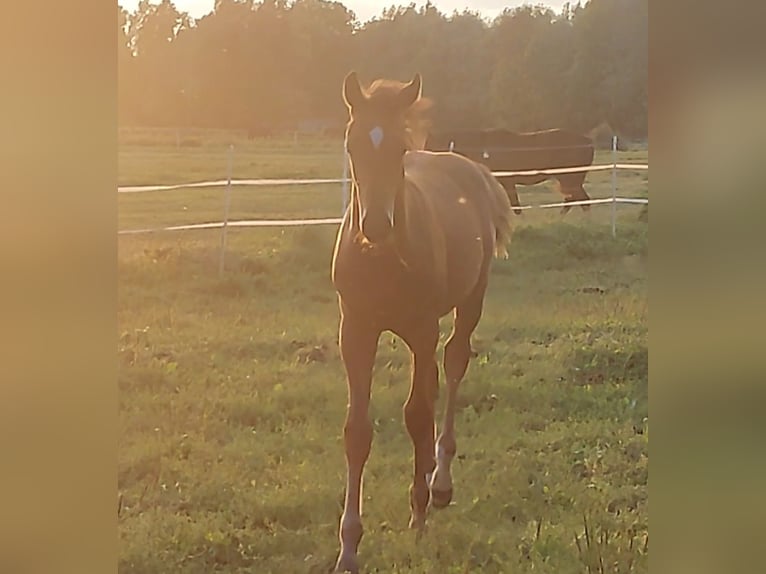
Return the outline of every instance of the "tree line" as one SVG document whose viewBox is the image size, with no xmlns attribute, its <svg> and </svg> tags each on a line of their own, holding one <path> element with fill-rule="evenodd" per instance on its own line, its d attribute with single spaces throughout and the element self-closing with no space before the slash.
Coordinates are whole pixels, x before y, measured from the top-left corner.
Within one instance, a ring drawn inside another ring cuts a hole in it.
<svg viewBox="0 0 766 574">
<path fill-rule="evenodd" d="M 216 0 L 214 11 L 196 21 L 168 0 L 156 4 L 142 0 L 133 13 L 120 8 L 118 22 L 119 124 L 123 126 L 243 128 L 257 135 L 304 126 L 343 125 L 346 115 L 340 94 L 343 76 L 354 68 L 365 82 L 381 76 L 408 81 L 417 70 L 424 76 L 424 94 L 436 101 L 431 115 L 438 129 L 505 127 L 516 131 L 564 127 L 583 133 L 603 123 L 627 137 L 647 137 L 648 0 L 595 0 L 566 6 L 558 13 L 544 6 L 528 5 L 506 10 L 490 22 L 471 10 L 447 15 L 432 6 L 391 6 L 374 19 L 361 24 L 342 3 L 324 0 Z"/>
</svg>

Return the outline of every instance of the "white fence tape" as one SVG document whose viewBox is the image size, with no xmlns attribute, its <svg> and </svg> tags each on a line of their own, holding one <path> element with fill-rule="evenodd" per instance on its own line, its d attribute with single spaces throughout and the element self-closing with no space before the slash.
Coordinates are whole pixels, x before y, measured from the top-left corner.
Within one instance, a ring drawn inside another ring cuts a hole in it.
<svg viewBox="0 0 766 574">
<path fill-rule="evenodd" d="M 614 169 L 631 170 L 648 170 L 648 164 L 604 164 L 602 165 L 581 166 L 575 167 L 546 169 L 536 170 L 514 171 L 503 171 L 491 172 L 496 177 L 523 176 L 550 175 L 596 171 L 606 171 Z"/>
<path fill-rule="evenodd" d="M 450 151 L 457 149 L 457 153 L 463 154 L 469 151 L 496 152 L 506 153 L 535 151 L 536 152 L 548 152 L 554 150 L 591 149 L 595 149 L 593 144 L 587 144 L 564 146 L 511 147 L 501 146 L 458 146 L 454 145 L 454 141 L 451 141 Z"/>
<path fill-rule="evenodd" d="M 295 185 L 334 184 L 344 183 L 344 179 L 248 179 L 236 180 L 232 179 L 230 183 L 232 186 L 272 186 Z M 163 191 L 187 188 L 197 188 L 226 187 L 229 183 L 227 180 L 216 180 L 191 183 L 165 185 L 121 186 L 117 188 L 118 193 L 135 193 L 155 191 Z"/>
<path fill-rule="evenodd" d="M 136 193 L 175 190 L 189 188 L 206 188 L 230 186 L 271 186 L 336 184 L 347 183 L 351 180 L 346 178 L 308 179 L 283 179 L 259 179 L 221 180 L 165 185 L 121 186 L 117 188 L 118 193 Z M 233 227 L 282 227 L 339 224 L 342 218 L 316 218 L 312 219 L 268 219 L 202 223 L 118 231 L 118 235 L 130 235 L 170 231 L 216 229 L 226 226 Z M 550 175 L 595 171 L 619 170 L 648 170 L 648 164 L 622 163 L 536 170 L 492 172 L 495 177 Z M 519 206 L 513 209 L 524 210 L 541 208 L 572 207 L 586 205 L 626 203 L 624 204 L 648 204 L 648 199 L 615 197 L 604 199 L 597 199 Z"/>
<path fill-rule="evenodd" d="M 339 224 L 342 218 L 317 218 L 315 219 L 277 220 L 250 220 L 228 221 L 227 227 L 278 227 L 333 224 Z M 223 228 L 225 222 L 211 222 L 209 223 L 204 223 L 153 228 L 119 231 L 118 234 L 122 235 L 151 233 L 155 232 L 168 231 L 209 229 Z"/>
<path fill-rule="evenodd" d="M 611 198 L 584 200 L 550 203 L 548 204 L 532 205 L 513 207 L 513 209 L 520 209 L 522 210 L 529 209 L 563 207 L 572 207 L 584 205 L 610 204 L 613 203 L 638 204 L 648 204 L 648 199 L 642 198 L 624 198 L 618 197 L 613 199 Z"/>
<path fill-rule="evenodd" d="M 339 224 L 343 218 L 315 218 L 313 219 L 300 219 L 288 220 L 284 219 L 272 220 L 249 220 L 227 221 L 228 227 L 285 227 Z M 572 207 L 583 205 L 589 205 L 613 203 L 640 204 L 648 204 L 648 199 L 638 198 L 623 198 L 619 197 L 612 200 L 611 198 L 552 203 L 548 204 L 519 206 L 513 209 L 527 210 L 539 208 Z M 216 229 L 224 227 L 224 222 L 210 222 L 204 223 L 119 231 L 119 235 L 145 234 L 150 233 L 169 231 Z"/>
<path fill-rule="evenodd" d="M 609 164 L 548 169 L 542 170 L 508 171 L 492 172 L 497 177 L 540 175 L 547 174 L 553 175 L 558 174 L 610 170 L 614 168 L 625 170 L 648 170 L 648 164 L 621 163 L 621 164 Z M 339 178 L 331 179 L 251 179 L 231 180 L 231 186 L 270 186 L 335 184 L 348 183 L 348 179 Z M 189 183 L 162 185 L 124 186 L 117 187 L 118 193 L 135 193 L 174 190 L 185 188 L 200 188 L 223 187 L 228 184 L 227 179 Z"/>
</svg>

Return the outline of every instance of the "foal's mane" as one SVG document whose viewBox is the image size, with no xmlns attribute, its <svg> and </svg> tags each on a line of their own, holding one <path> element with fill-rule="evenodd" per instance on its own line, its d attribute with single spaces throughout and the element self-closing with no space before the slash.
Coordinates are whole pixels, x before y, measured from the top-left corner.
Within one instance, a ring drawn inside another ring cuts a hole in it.
<svg viewBox="0 0 766 574">
<path fill-rule="evenodd" d="M 408 149 L 415 150 L 424 150 L 431 123 L 426 114 L 432 106 L 432 100 L 421 96 L 408 108 L 404 112 L 402 116 Z M 377 79 L 364 91 L 369 103 L 382 111 L 390 113 L 398 113 L 396 107 L 397 97 L 400 92 L 407 84 L 399 81 L 387 79 Z"/>
</svg>

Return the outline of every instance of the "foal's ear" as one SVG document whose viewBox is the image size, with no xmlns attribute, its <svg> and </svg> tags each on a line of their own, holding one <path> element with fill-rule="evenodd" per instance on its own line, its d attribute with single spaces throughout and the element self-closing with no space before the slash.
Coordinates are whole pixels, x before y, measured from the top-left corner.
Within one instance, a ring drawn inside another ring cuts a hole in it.
<svg viewBox="0 0 766 574">
<path fill-rule="evenodd" d="M 402 88 L 398 97 L 402 107 L 406 109 L 413 105 L 420 98 L 421 94 L 422 81 L 420 73 L 416 73 L 411 81 Z"/>
<path fill-rule="evenodd" d="M 343 87 L 343 95 L 344 101 L 349 109 L 353 109 L 366 100 L 366 97 L 362 91 L 356 71 L 351 71 L 345 76 Z"/>
</svg>

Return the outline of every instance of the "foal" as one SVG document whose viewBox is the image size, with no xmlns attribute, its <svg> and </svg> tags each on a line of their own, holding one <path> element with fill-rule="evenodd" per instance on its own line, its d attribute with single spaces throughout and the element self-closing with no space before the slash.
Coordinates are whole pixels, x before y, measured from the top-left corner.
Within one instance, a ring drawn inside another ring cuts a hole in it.
<svg viewBox="0 0 766 574">
<path fill-rule="evenodd" d="M 353 71 L 345 79 L 342 93 L 350 115 L 346 132 L 352 187 L 350 202 L 338 232 L 332 264 L 332 279 L 340 300 L 340 349 L 348 380 L 348 409 L 344 430 L 347 476 L 344 511 L 340 522 L 340 551 L 335 571 L 358 573 L 357 549 L 362 536 L 361 497 L 363 468 L 370 452 L 373 429 L 368 414 L 373 366 L 381 333 L 389 330 L 403 339 L 413 355 L 412 385 L 404 408 L 405 424 L 414 446 L 414 474 L 410 490 L 411 528 L 424 528 L 429 500 L 435 508 L 447 506 L 452 498 L 451 462 L 456 452 L 454 425 L 456 394 L 472 354 L 470 338 L 480 318 L 493 255 L 505 256 L 509 237 L 510 203 L 505 191 L 486 167 L 457 154 L 422 151 L 424 139 L 419 130 L 426 101 L 421 96 L 421 79 L 419 74 L 406 84 L 380 79 L 364 90 Z M 444 350 L 447 397 L 441 433 L 435 442 L 434 411 L 438 388 L 436 351 L 439 335 L 439 318 L 454 310 L 454 326 Z"/>
</svg>

